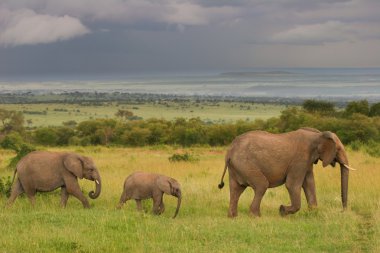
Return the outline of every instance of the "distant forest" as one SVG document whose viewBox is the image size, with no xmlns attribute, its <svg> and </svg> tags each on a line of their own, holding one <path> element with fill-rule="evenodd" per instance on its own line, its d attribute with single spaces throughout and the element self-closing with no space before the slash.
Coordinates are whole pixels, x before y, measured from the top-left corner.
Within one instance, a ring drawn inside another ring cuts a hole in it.
<svg viewBox="0 0 380 253">
<path fill-rule="evenodd" d="M 186 102 L 190 101 L 205 102 L 252 102 L 265 104 L 298 105 L 302 105 L 305 99 L 303 98 L 268 97 L 248 97 L 226 96 L 221 96 L 195 95 L 191 96 L 185 95 L 161 94 L 143 93 L 107 92 L 72 92 L 50 93 L 45 93 L 41 94 L 32 92 L 19 92 L 15 93 L 0 93 L 0 104 L 20 104 L 43 103 L 63 103 L 74 104 L 101 105 L 105 102 L 112 102 L 132 104 L 138 104 L 156 101 L 165 101 Z M 341 108 L 345 107 L 349 101 L 347 99 L 337 98 L 331 98 L 335 106 Z"/>
</svg>

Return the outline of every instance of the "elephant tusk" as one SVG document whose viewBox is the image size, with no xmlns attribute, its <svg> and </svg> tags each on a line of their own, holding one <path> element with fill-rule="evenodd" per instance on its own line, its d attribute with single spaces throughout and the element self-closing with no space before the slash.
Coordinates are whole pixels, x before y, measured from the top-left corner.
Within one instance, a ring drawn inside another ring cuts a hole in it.
<svg viewBox="0 0 380 253">
<path fill-rule="evenodd" d="M 95 180 L 96 184 L 100 184 L 98 180 Z"/>
<path fill-rule="evenodd" d="M 357 170 L 345 164 L 343 164 L 344 166 L 345 167 L 350 170 L 355 171 Z"/>
</svg>

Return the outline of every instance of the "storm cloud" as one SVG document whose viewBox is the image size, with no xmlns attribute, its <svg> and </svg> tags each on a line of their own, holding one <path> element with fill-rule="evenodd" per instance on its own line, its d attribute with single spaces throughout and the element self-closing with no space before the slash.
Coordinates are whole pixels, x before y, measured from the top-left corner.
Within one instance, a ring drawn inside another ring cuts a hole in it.
<svg viewBox="0 0 380 253">
<path fill-rule="evenodd" d="M 262 67 L 380 67 L 380 0 L 323 0 L 319 1 L 299 0 L 237 0 L 233 1 L 221 0 L 217 1 L 205 0 L 80 0 L 2 0 L 0 5 L 0 73 L 5 74 L 23 72 L 39 73 L 52 72 L 83 72 L 173 71 L 235 69 Z"/>
</svg>

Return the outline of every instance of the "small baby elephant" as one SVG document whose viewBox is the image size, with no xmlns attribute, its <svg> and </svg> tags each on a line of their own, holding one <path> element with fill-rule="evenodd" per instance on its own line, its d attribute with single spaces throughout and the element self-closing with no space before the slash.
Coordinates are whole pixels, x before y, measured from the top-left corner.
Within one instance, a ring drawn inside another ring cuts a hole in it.
<svg viewBox="0 0 380 253">
<path fill-rule="evenodd" d="M 120 200 L 119 204 L 117 208 L 121 208 L 126 201 L 132 199 L 136 200 L 137 208 L 140 212 L 142 209 L 141 200 L 151 198 L 153 198 L 153 213 L 159 215 L 164 212 L 165 209 L 163 201 L 163 193 L 169 194 L 178 198 L 177 206 L 173 219 L 177 216 L 181 203 L 182 196 L 181 195 L 181 187 L 179 183 L 174 179 L 163 175 L 153 173 L 139 172 L 135 172 L 127 177 L 124 183 L 123 191 Z"/>
</svg>

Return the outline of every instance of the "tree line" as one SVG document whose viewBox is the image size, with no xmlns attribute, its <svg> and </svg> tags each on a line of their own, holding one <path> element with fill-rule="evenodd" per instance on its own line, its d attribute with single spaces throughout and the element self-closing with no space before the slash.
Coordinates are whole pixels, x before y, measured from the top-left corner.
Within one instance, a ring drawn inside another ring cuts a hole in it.
<svg viewBox="0 0 380 253">
<path fill-rule="evenodd" d="M 228 123 L 215 123 L 205 122 L 198 118 L 187 119 L 178 117 L 176 120 L 131 118 L 126 116 L 112 119 L 96 119 L 88 120 L 78 123 L 70 121 L 60 126 L 44 127 L 28 130 L 24 126 L 22 113 L 0 109 L 0 145 L 4 148 L 21 149 L 22 145 L 64 146 L 69 145 L 78 145 L 82 146 L 95 145 L 141 146 L 152 145 L 176 145 L 185 146 L 202 145 L 219 146 L 228 145 L 237 136 L 250 130 L 263 130 L 275 133 L 281 133 L 295 130 L 301 127 L 313 127 L 323 131 L 328 130 L 336 133 L 345 145 L 349 144 L 357 148 L 363 145 L 371 146 L 370 151 L 380 155 L 380 103 L 369 105 L 366 100 L 349 102 L 344 109 L 336 110 L 333 103 L 314 100 L 306 100 L 301 107 L 292 107 L 283 111 L 279 117 L 274 117 L 266 120 L 258 119 L 254 121 L 246 121 L 242 120 Z"/>
</svg>

